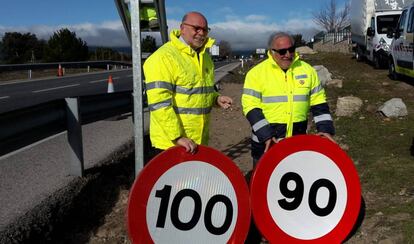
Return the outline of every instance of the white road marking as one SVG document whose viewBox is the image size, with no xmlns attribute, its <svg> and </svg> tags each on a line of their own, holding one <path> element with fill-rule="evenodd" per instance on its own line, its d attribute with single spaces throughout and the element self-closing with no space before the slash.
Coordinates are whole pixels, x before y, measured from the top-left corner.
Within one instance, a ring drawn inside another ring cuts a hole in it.
<svg viewBox="0 0 414 244">
<path fill-rule="evenodd" d="M 107 81 L 107 79 L 100 79 L 102 80 L 98 80 L 90 81 L 89 83 L 91 84 L 101 82 Z"/>
<path fill-rule="evenodd" d="M 33 93 L 38 93 L 48 91 L 62 89 L 66 88 L 71 87 L 79 86 L 81 84 L 73 84 L 71 85 L 63 86 L 51 88 L 44 89 L 33 91 L 31 92 Z"/>
<path fill-rule="evenodd" d="M 4 97 L 0 97 L 0 99 L 6 99 L 10 97 L 8 96 L 2 96 Z"/>
<path fill-rule="evenodd" d="M 91 84 L 101 82 L 106 82 L 109 80 L 107 79 L 103 79 L 99 80 L 96 80 L 88 82 Z M 113 80 L 121 78 L 119 77 L 113 77 L 112 76 Z"/>
</svg>

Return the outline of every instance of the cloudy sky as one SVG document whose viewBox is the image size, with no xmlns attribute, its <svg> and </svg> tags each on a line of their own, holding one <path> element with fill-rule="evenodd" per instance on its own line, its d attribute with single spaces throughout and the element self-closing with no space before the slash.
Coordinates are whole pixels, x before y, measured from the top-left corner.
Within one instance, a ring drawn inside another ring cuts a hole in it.
<svg viewBox="0 0 414 244">
<path fill-rule="evenodd" d="M 253 49 L 265 47 L 268 36 L 275 31 L 285 31 L 295 34 L 301 33 L 306 41 L 320 29 L 312 20 L 312 13 L 321 9 L 327 4 L 329 0 L 259 0 L 253 1 L 237 0 L 165 0 L 167 11 L 167 22 L 169 29 L 177 28 L 183 15 L 189 11 L 200 11 L 207 17 L 212 30 L 210 35 L 218 41 L 223 40 L 230 42 L 233 50 Z M 30 32 L 35 34 L 40 39 L 48 39 L 52 33 L 62 28 L 68 28 L 74 32 L 91 46 L 105 46 L 109 47 L 130 46 L 117 11 L 114 0 L 81 0 L 61 1 L 43 0 L 39 1 L 27 0 L 14 1 L 10 0 L 1 0 L 0 17 L 0 38 L 7 32 L 19 32 L 23 33 Z M 339 9 L 343 6 L 346 0 L 336 0 Z"/>
</svg>

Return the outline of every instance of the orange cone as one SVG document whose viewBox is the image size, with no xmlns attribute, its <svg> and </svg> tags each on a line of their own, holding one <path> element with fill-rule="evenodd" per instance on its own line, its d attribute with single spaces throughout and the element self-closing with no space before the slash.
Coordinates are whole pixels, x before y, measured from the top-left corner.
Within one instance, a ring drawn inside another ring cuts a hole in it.
<svg viewBox="0 0 414 244">
<path fill-rule="evenodd" d="M 114 91 L 114 87 L 113 82 L 112 75 L 109 75 L 108 82 L 108 86 L 107 93 L 113 93 Z"/>
<path fill-rule="evenodd" d="M 63 70 L 61 66 L 61 64 L 59 64 L 58 71 L 57 77 L 58 76 L 60 76 L 58 77 L 63 76 Z"/>
</svg>

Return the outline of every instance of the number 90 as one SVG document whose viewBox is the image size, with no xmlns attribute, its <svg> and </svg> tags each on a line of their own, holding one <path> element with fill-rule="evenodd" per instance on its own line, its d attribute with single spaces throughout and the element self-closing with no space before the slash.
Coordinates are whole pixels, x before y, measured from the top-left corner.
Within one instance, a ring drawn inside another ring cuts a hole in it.
<svg viewBox="0 0 414 244">
<path fill-rule="evenodd" d="M 317 179 L 311 186 L 309 191 L 308 202 L 310 208 L 313 213 L 318 216 L 323 217 L 329 215 L 333 210 L 335 206 L 337 199 L 337 192 L 335 186 L 332 182 L 327 179 Z M 304 184 L 302 179 L 300 175 L 296 173 L 292 172 L 288 172 L 282 176 L 280 182 L 279 187 L 281 194 L 286 198 L 278 200 L 279 206 L 284 209 L 290 211 L 297 209 L 300 205 L 303 199 L 304 191 Z M 327 205 L 324 207 L 319 207 L 316 202 L 318 190 L 324 186 L 329 192 L 329 197 Z M 295 188 L 291 190 L 288 188 L 288 184 L 291 180 L 295 182 Z M 288 201 L 285 199 L 293 199 L 294 200 Z"/>
</svg>

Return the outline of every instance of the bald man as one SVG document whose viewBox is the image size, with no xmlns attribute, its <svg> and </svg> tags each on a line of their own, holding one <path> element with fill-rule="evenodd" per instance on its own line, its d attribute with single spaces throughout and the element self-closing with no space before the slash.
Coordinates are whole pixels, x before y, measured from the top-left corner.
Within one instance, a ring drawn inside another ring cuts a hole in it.
<svg viewBox="0 0 414 244">
<path fill-rule="evenodd" d="M 190 12 L 184 15 L 179 30 L 172 30 L 170 34 L 170 41 L 163 45 L 146 60 L 143 67 L 150 114 L 150 138 L 153 147 L 161 151 L 176 145 L 183 146 L 188 153 L 195 153 L 198 144 L 208 145 L 210 114 L 213 105 L 217 105 L 225 109 L 229 108 L 233 102 L 230 97 L 220 95 L 214 88 L 214 65 L 206 49 L 213 45 L 214 40 L 208 37 L 210 29 L 206 18 L 200 12 Z"/>
</svg>

